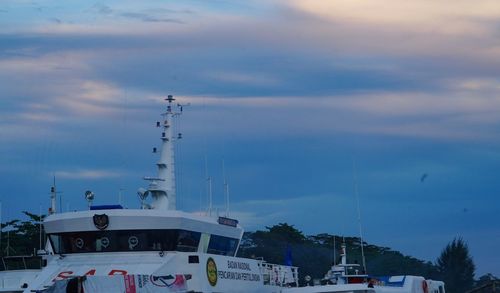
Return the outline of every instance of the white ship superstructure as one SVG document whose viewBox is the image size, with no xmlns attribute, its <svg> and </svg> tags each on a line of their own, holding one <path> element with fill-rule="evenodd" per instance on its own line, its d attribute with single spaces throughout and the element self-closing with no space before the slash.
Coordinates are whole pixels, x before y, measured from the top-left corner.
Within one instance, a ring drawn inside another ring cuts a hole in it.
<svg viewBox="0 0 500 293">
<path fill-rule="evenodd" d="M 156 177 L 144 177 L 149 183 L 146 189 L 140 188 L 138 194 L 141 200 L 140 209 L 123 209 L 120 205 L 92 206 L 93 193 L 89 191 L 84 195 L 89 202 L 89 210 L 74 212 L 56 213 L 56 189 L 52 188 L 49 215 L 43 222 L 47 238 L 45 249 L 40 251 L 45 264 L 41 270 L 7 271 L 0 272 L 0 292 L 78 292 L 78 285 L 86 292 L 101 293 L 118 292 L 186 292 L 267 293 L 347 292 L 354 293 L 444 293 L 443 282 L 435 283 L 439 290 L 421 290 L 407 282 L 399 290 L 378 285 L 374 288 L 369 286 L 366 275 L 348 275 L 346 270 L 356 265 L 347 264 L 344 246 L 341 263 L 332 267 L 325 279 L 327 285 L 296 288 L 298 284 L 298 267 L 271 264 L 261 260 L 236 257 L 244 231 L 237 220 L 227 217 L 212 217 L 210 212 L 205 215 L 184 212 L 176 209 L 176 199 L 174 142 L 182 136 L 173 132 L 174 117 L 182 114 L 182 105 L 176 104 L 173 96 L 168 96 L 166 110 L 162 115 L 162 120 L 155 125 L 161 129 L 161 147 L 157 164 L 158 173 Z M 416 280 L 410 277 L 406 280 Z"/>
<path fill-rule="evenodd" d="M 239 258 L 236 255 L 243 232 L 237 220 L 225 217 L 213 217 L 184 212 L 176 209 L 176 200 L 174 142 L 181 137 L 173 132 L 174 116 L 182 114 L 182 105 L 176 104 L 173 96 L 168 96 L 166 110 L 162 115 L 162 121 L 156 123 L 161 130 L 161 145 L 157 164 L 158 172 L 157 177 L 144 177 L 149 183 L 148 189 L 139 189 L 138 194 L 142 200 L 140 209 L 123 209 L 120 205 L 106 206 L 90 206 L 89 210 L 75 212 L 55 213 L 55 190 L 53 190 L 50 215 L 43 221 L 48 240 L 44 257 L 46 264 L 41 271 L 31 271 L 28 282 L 25 274 L 19 281 L 18 288 L 13 288 L 16 282 L 13 278 L 7 287 L 3 277 L 3 291 L 12 290 L 20 292 L 37 292 L 50 287 L 59 281 L 85 276 L 89 280 L 97 280 L 104 285 L 111 280 L 117 280 L 112 276 L 139 276 L 141 286 L 147 284 L 162 288 L 163 292 L 247 292 L 281 292 L 281 288 L 287 285 L 298 285 L 298 268 L 269 264 L 262 260 Z M 87 191 L 86 196 L 90 202 L 93 198 L 93 194 Z M 133 282 L 133 278 L 117 278 L 126 280 Z M 149 205 L 145 200 L 150 199 Z"/>
</svg>

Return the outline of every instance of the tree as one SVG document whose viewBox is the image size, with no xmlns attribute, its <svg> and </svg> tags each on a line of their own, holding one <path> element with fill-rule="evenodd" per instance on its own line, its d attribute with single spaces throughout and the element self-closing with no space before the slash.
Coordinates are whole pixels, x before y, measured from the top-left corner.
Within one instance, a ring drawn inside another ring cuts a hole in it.
<svg viewBox="0 0 500 293">
<path fill-rule="evenodd" d="M 348 263 L 358 263 L 362 261 L 360 249 L 361 244 L 358 237 L 347 237 L 323 233 L 316 235 L 306 235 L 292 225 L 283 222 L 268 228 L 264 231 L 245 232 L 238 251 L 238 256 L 253 258 L 262 258 L 270 263 L 283 264 L 287 262 L 287 253 L 291 252 L 293 260 L 293 265 L 299 267 L 300 283 L 304 281 L 304 276 L 308 275 L 315 279 L 321 279 L 334 263 L 339 261 L 341 244 L 345 242 L 347 247 Z M 430 262 L 425 262 L 402 254 L 387 247 L 380 247 L 364 242 L 365 253 L 369 275 L 402 275 L 407 274 L 421 276 L 434 279 L 441 279 L 437 274 L 437 267 Z"/>
<path fill-rule="evenodd" d="M 498 281 L 500 280 L 490 273 L 488 273 L 478 278 L 480 279 L 476 280 L 474 288 L 475 287 L 481 287 L 492 283 L 496 281 Z"/>
<path fill-rule="evenodd" d="M 2 234 L 1 236 L 2 240 L 0 250 L 0 252 L 3 256 L 8 255 L 29 255 L 34 254 L 36 250 L 44 247 L 45 241 L 44 243 L 45 235 L 41 224 L 46 215 L 36 215 L 23 210 L 23 214 L 29 219 L 24 221 L 16 219 L 2 224 Z"/>
<path fill-rule="evenodd" d="M 462 238 L 456 238 L 446 246 L 437 260 L 437 264 L 438 270 L 442 279 L 445 283 L 446 289 L 448 293 L 462 293 L 472 288 L 474 281 L 474 276 L 475 266 L 469 252 L 468 246 Z"/>
<path fill-rule="evenodd" d="M 35 256 L 38 249 L 44 247 L 45 241 L 45 234 L 41 225 L 45 215 L 40 216 L 24 211 L 23 214 L 29 219 L 25 220 L 21 220 L 15 219 L 1 224 L 2 231 L 1 235 L 0 252 L 0 256 L 13 256 L 13 258 L 8 257 L 3 259 L 4 261 L 1 263 L 0 270 L 9 269 L 9 270 L 22 269 L 38 269 L 41 265 L 41 259 Z M 22 258 L 14 257 L 16 256 L 23 256 Z"/>
<path fill-rule="evenodd" d="M 286 223 L 280 223 L 277 225 L 275 225 L 271 227 L 266 227 L 269 231 L 269 235 L 273 238 L 277 240 L 279 240 L 291 243 L 301 243 L 307 240 L 306 239 L 306 238 L 302 232 L 294 227 L 294 225 L 289 225 Z"/>
</svg>

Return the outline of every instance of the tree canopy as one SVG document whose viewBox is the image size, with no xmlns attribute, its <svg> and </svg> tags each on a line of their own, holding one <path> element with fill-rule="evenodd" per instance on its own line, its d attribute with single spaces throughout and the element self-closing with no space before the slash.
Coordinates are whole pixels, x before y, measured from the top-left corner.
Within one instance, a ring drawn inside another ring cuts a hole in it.
<svg viewBox="0 0 500 293">
<path fill-rule="evenodd" d="M 349 263 L 362 263 L 361 252 L 361 243 L 358 237 L 346 237 L 324 233 L 307 236 L 301 231 L 286 223 L 281 223 L 267 228 L 265 231 L 245 232 L 238 254 L 243 257 L 262 258 L 271 263 L 285 264 L 287 251 L 291 250 L 292 264 L 299 267 L 299 273 L 302 279 L 307 275 L 320 280 L 333 264 L 340 262 L 340 249 L 342 241 L 346 243 Z M 425 262 L 393 250 L 387 247 L 381 247 L 363 242 L 367 265 L 367 272 L 372 275 L 398 275 L 403 274 L 420 275 L 428 278 L 439 279 L 437 267 L 430 262 Z"/>
<path fill-rule="evenodd" d="M 475 266 L 472 258 L 469 253 L 468 244 L 461 238 L 456 238 L 446 246 L 437 260 L 437 265 L 439 273 L 446 285 L 447 292 L 452 293 L 462 293 L 472 288 L 474 284 L 474 276 Z"/>
<path fill-rule="evenodd" d="M 46 215 L 36 215 L 26 211 L 22 212 L 27 218 L 27 220 L 21 220 L 15 219 L 1 224 L 2 229 L 0 250 L 3 256 L 16 255 L 31 255 L 40 248 L 40 236 L 42 236 L 42 241 L 41 246 L 44 247 L 44 234 L 43 227 L 41 224 Z"/>
</svg>

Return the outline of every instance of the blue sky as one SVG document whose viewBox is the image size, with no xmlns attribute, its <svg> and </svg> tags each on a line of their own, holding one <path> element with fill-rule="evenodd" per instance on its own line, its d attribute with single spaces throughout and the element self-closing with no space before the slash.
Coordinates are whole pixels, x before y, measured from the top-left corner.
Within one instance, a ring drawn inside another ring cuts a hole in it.
<svg viewBox="0 0 500 293">
<path fill-rule="evenodd" d="M 500 245 L 500 179 L 500 37 L 500 5 L 495 1 L 348 1 L 299 0 L 251 1 L 73 1 L 69 4 L 58 1 L 4 1 L 0 7 L 0 172 L 3 218 L 17 218 L 22 210 L 48 209 L 48 193 L 54 173 L 61 191 L 64 210 L 84 209 L 83 193 L 89 188 L 96 193 L 96 203 L 115 203 L 122 189 L 122 202 L 129 208 L 138 207 L 135 191 L 144 184 L 142 176 L 155 174 L 153 148 L 160 143 L 154 126 L 162 107 L 162 97 L 172 93 L 190 106 L 179 122 L 184 138 L 178 149 L 179 206 L 186 211 L 198 211 L 206 209 L 205 156 L 214 182 L 215 203 L 224 210 L 222 192 L 222 163 L 224 159 L 231 192 L 231 211 L 249 231 L 281 222 L 289 222 L 308 234 L 324 232 L 357 235 L 356 203 L 353 193 L 354 163 L 359 190 L 364 233 L 367 242 L 390 247 L 433 262 L 446 244 L 458 235 L 468 242 L 477 267 L 477 276 L 489 272 L 499 276 L 500 256 L 493 253 Z"/>
</svg>

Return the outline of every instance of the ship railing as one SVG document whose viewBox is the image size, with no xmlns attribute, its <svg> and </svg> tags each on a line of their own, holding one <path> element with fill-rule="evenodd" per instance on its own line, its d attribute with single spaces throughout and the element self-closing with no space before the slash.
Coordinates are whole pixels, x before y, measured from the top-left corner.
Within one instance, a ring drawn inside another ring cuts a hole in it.
<svg viewBox="0 0 500 293">
<path fill-rule="evenodd" d="M 266 285 L 285 287 L 298 287 L 299 284 L 298 267 L 272 264 L 262 261 L 260 264 L 260 268 L 264 283 Z"/>
<path fill-rule="evenodd" d="M 19 256 L 2 256 L 0 264 L 0 271 L 18 270 L 39 269 L 42 265 L 42 258 L 38 256 L 28 255 L 23 255 Z"/>
</svg>

